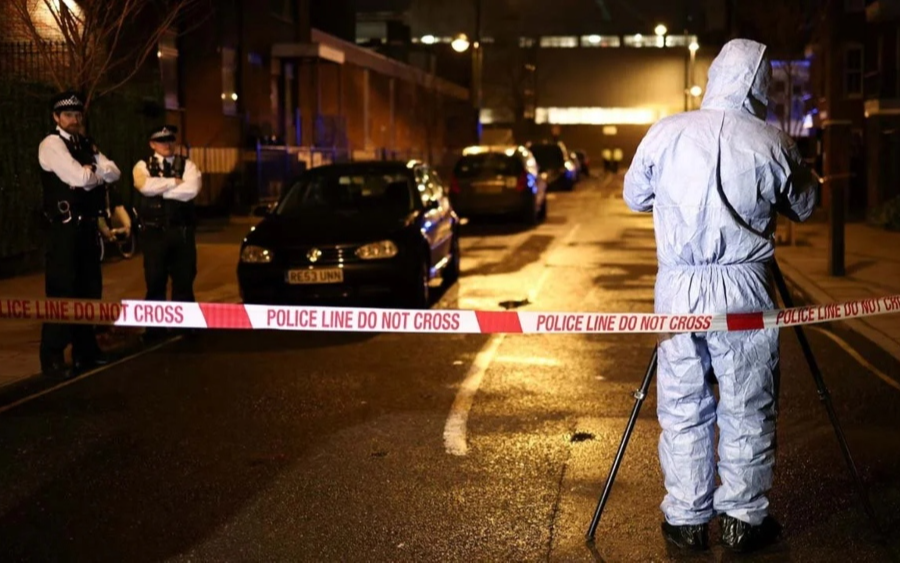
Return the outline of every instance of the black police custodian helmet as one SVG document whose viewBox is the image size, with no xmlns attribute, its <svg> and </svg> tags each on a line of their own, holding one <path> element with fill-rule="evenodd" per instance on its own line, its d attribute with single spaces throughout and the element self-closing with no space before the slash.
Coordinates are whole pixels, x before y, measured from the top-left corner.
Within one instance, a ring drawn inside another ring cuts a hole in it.
<svg viewBox="0 0 900 563">
<path fill-rule="evenodd" d="M 155 142 L 172 142 L 176 140 L 176 134 L 178 131 L 178 127 L 171 125 L 163 125 L 150 131 L 149 140 Z"/>
<path fill-rule="evenodd" d="M 70 90 L 54 95 L 51 100 L 51 110 L 55 113 L 60 113 L 64 111 L 77 111 L 82 112 L 84 109 L 84 98 L 78 93 Z"/>
</svg>

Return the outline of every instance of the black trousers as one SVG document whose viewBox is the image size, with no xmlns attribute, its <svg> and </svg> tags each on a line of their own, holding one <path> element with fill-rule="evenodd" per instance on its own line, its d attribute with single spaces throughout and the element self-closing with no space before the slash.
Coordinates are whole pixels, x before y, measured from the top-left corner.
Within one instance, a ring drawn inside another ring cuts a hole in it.
<svg viewBox="0 0 900 563">
<path fill-rule="evenodd" d="M 47 298 L 101 299 L 102 293 L 102 276 L 97 221 L 88 219 L 79 223 L 75 220 L 65 224 L 57 222 L 51 224 L 47 244 L 45 271 L 45 290 Z M 42 328 L 40 355 L 42 369 L 48 369 L 52 364 L 63 362 L 65 348 L 71 343 L 73 360 L 89 360 L 101 353 L 96 340 L 94 326 L 56 323 L 45 323 Z"/>
<path fill-rule="evenodd" d="M 163 301 L 167 299 L 167 286 L 170 277 L 172 281 L 172 301 L 191 302 L 195 301 L 193 286 L 197 271 L 197 259 L 194 227 L 148 227 L 142 233 L 145 281 L 147 289 L 146 300 Z"/>
</svg>

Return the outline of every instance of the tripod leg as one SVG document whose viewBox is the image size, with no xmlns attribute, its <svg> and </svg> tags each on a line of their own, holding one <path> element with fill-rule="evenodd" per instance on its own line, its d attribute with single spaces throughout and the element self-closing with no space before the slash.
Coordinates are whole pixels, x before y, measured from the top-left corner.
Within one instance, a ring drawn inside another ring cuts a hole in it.
<svg viewBox="0 0 900 563">
<path fill-rule="evenodd" d="M 804 356 L 808 364 L 815 382 L 820 400 L 825 408 L 838 440 L 844 458 L 854 483 L 855 488 L 866 513 L 878 535 L 884 537 L 875 512 L 869 501 L 864 485 L 854 462 L 848 445 L 832 404 L 830 394 L 826 386 L 806 336 L 801 326 L 795 326 L 794 329 Z M 794 307 L 789 291 L 777 262 L 773 261 L 772 268 L 776 284 L 785 307 L 790 308 Z"/>
<path fill-rule="evenodd" d="M 654 350 L 640 389 L 633 393 L 636 401 L 611 468 L 603 491 L 595 511 L 593 518 L 586 536 L 587 542 L 592 542 L 606 503 L 607 503 L 613 484 L 639 413 L 640 409 L 649 389 L 650 384 L 657 367 L 657 354 L 658 348 L 654 346 Z"/>
</svg>

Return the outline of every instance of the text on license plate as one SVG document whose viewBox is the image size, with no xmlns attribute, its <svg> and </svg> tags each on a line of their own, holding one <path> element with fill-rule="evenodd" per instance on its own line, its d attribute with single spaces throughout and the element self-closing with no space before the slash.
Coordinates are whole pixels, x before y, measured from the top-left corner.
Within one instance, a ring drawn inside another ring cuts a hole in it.
<svg viewBox="0 0 900 563">
<path fill-rule="evenodd" d="M 292 284 L 318 284 L 339 283 L 343 283 L 343 270 L 339 268 L 326 268 L 324 269 L 308 269 L 288 270 L 286 277 L 287 283 Z"/>
</svg>

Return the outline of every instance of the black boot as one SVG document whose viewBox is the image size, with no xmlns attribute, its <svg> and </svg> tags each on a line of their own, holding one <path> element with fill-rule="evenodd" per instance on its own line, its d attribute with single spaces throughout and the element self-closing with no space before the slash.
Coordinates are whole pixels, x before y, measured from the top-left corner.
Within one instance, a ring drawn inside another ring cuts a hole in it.
<svg viewBox="0 0 900 563">
<path fill-rule="evenodd" d="M 41 364 L 42 374 L 43 375 L 53 381 L 66 381 L 72 379 L 75 375 L 74 370 L 61 359 L 54 359 L 52 360 L 42 360 Z"/>
<path fill-rule="evenodd" d="M 683 549 L 688 549 L 696 551 L 703 551 L 708 549 L 708 524 L 696 525 L 684 525 L 678 526 L 670 524 L 664 520 L 661 527 L 664 538 L 669 542 Z"/>
<path fill-rule="evenodd" d="M 757 550 L 768 546 L 777 541 L 781 533 L 781 525 L 773 518 L 767 515 L 761 524 L 754 526 L 730 516 L 721 514 L 720 521 L 720 532 L 722 542 L 731 550 L 744 553 Z"/>
</svg>

